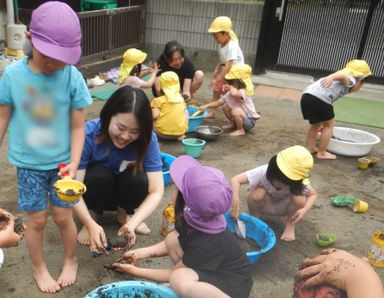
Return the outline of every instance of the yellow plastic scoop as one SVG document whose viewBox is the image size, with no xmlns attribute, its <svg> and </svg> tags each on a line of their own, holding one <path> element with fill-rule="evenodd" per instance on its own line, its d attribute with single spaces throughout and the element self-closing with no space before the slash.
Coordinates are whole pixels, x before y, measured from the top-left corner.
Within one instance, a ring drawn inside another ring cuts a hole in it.
<svg viewBox="0 0 384 298">
<path fill-rule="evenodd" d="M 71 203 L 77 201 L 86 191 L 86 187 L 82 182 L 72 179 L 68 176 L 70 172 L 65 172 L 63 175 L 63 179 L 57 180 L 53 186 L 54 189 L 58 197 L 62 200 L 66 202 Z M 61 164 L 58 165 L 59 170 L 67 165 L 61 163 Z"/>
<path fill-rule="evenodd" d="M 197 116 L 204 111 L 198 110 L 196 112 L 192 114 L 192 117 L 196 117 Z"/>
</svg>

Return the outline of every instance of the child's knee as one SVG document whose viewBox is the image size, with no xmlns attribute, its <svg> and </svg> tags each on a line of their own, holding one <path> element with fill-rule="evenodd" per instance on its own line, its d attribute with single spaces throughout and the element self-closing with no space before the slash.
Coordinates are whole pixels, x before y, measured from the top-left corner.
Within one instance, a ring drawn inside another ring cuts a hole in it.
<svg viewBox="0 0 384 298">
<path fill-rule="evenodd" d="M 66 212 L 52 212 L 52 217 L 56 225 L 60 227 L 63 226 L 67 226 L 73 222 L 73 219 L 71 209 L 67 210 L 64 211 Z M 64 209 L 68 209 L 66 208 L 61 208 Z"/>
<path fill-rule="evenodd" d="M 305 206 L 306 202 L 306 197 L 304 196 L 292 196 L 291 201 L 291 202 L 296 208 L 297 209 L 303 208 Z"/>
<path fill-rule="evenodd" d="M 267 193 L 266 189 L 265 189 L 261 187 L 256 187 L 250 192 L 247 198 L 248 205 L 250 203 L 261 203 L 266 201 L 268 197 L 268 193 Z"/>
<path fill-rule="evenodd" d="M 43 230 L 47 223 L 47 214 L 41 214 L 41 216 L 38 216 L 28 215 L 28 220 L 27 222 L 28 228 L 36 230 Z"/>
</svg>

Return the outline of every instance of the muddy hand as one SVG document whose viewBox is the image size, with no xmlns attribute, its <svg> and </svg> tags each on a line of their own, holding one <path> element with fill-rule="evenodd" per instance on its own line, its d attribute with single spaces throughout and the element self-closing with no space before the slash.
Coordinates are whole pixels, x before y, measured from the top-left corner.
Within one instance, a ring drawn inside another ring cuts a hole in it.
<svg viewBox="0 0 384 298">
<path fill-rule="evenodd" d="M 124 224 L 120 229 L 118 233 L 119 236 L 123 235 L 128 239 L 126 247 L 120 248 L 123 249 L 128 248 L 135 244 L 136 237 L 135 233 L 135 229 L 129 226 L 127 225 L 129 224 Z"/>
<path fill-rule="evenodd" d="M 134 250 L 130 251 L 128 251 L 122 255 L 119 259 L 116 260 L 116 263 L 124 263 L 131 264 L 135 265 L 138 259 L 136 254 Z"/>
</svg>

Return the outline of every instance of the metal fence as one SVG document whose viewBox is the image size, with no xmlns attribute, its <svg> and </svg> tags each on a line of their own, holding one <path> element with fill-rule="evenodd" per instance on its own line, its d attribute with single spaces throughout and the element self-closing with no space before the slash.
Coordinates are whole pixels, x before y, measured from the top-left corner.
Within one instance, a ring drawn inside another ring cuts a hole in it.
<svg viewBox="0 0 384 298">
<path fill-rule="evenodd" d="M 289 0 L 286 10 L 284 25 L 278 59 L 277 66 L 299 69 L 305 69 L 323 71 L 327 72 L 342 68 L 347 61 L 358 58 L 365 59 L 370 64 L 373 76 L 377 78 L 384 78 L 384 33 L 383 29 L 384 19 L 384 5 L 383 1 L 373 6 L 370 0 L 307 0 L 303 1 Z"/>
<path fill-rule="evenodd" d="M 79 63 L 85 63 L 89 61 L 98 59 L 105 60 L 114 56 L 122 54 L 128 47 L 139 47 L 143 44 L 144 38 L 144 5 L 136 5 L 134 6 L 117 8 L 115 9 L 99 10 L 77 13 L 82 27 L 82 56 Z M 25 24 L 29 24 L 32 10 L 28 9 L 19 9 L 19 17 L 21 22 Z"/>
</svg>

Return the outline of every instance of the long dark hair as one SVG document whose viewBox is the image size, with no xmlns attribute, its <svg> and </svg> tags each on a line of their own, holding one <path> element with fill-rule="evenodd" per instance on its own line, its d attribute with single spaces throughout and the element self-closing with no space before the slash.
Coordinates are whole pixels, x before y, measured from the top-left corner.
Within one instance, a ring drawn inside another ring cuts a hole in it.
<svg viewBox="0 0 384 298">
<path fill-rule="evenodd" d="M 190 228 L 189 226 L 185 220 L 184 213 L 185 201 L 183 195 L 179 189 L 178 192 L 176 199 L 175 206 L 175 227 L 176 231 L 180 234 L 187 234 Z"/>
<path fill-rule="evenodd" d="M 294 195 L 302 195 L 304 189 L 303 180 L 292 180 L 290 179 L 282 173 L 277 164 L 277 155 L 274 155 L 270 160 L 268 166 L 266 174 L 266 176 L 269 182 L 273 184 L 273 180 L 275 180 L 279 181 L 284 184 L 289 186 L 290 193 Z"/>
<path fill-rule="evenodd" d="M 142 67 L 142 63 L 135 65 L 132 69 L 130 73 L 130 76 L 139 76 L 141 72 Z"/>
<path fill-rule="evenodd" d="M 107 141 L 111 143 L 111 140 L 108 131 L 111 119 L 114 115 L 121 113 L 132 113 L 137 119 L 140 131 L 138 139 L 132 143 L 137 150 L 137 160 L 134 169 L 134 174 L 138 169 L 142 169 L 144 158 L 152 137 L 153 123 L 152 112 L 149 101 L 145 93 L 140 88 L 133 88 L 129 86 L 125 86 L 116 90 L 104 105 L 100 113 L 101 128 L 98 137 L 98 144 Z"/>
<path fill-rule="evenodd" d="M 245 89 L 246 87 L 245 83 L 240 79 L 226 79 L 226 80 L 228 84 L 233 86 L 237 89 Z"/>
<path fill-rule="evenodd" d="M 180 52 L 180 54 L 183 58 L 185 54 L 185 52 L 183 46 L 178 42 L 175 40 L 167 42 L 164 48 L 163 54 L 162 55 L 165 60 L 169 63 L 172 61 L 174 51 L 175 52 Z"/>
</svg>

